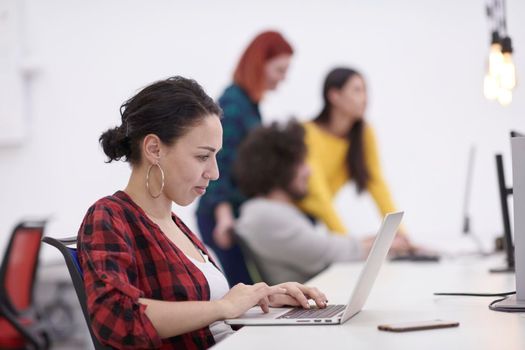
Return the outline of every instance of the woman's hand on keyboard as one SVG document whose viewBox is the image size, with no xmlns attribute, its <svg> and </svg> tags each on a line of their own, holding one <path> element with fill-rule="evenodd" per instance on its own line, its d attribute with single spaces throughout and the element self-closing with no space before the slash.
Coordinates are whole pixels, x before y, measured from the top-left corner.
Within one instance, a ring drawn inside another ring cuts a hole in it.
<svg viewBox="0 0 525 350">
<path fill-rule="evenodd" d="M 264 313 L 269 312 L 269 297 L 276 294 L 283 294 L 288 291 L 278 286 L 269 287 L 266 283 L 259 283 L 252 285 L 247 285 L 240 283 L 231 288 L 230 290 L 223 298 L 217 301 L 221 305 L 222 315 L 223 319 L 238 317 L 254 306 L 259 305 Z"/>
<path fill-rule="evenodd" d="M 307 309 L 310 309 L 309 299 L 313 300 L 319 308 L 325 308 L 328 302 L 325 294 L 318 290 L 318 288 L 306 286 L 296 282 L 287 282 L 276 285 L 275 287 L 279 287 L 287 291 L 284 294 L 278 293 L 269 296 L 270 307 L 295 306 L 300 306 Z"/>
</svg>

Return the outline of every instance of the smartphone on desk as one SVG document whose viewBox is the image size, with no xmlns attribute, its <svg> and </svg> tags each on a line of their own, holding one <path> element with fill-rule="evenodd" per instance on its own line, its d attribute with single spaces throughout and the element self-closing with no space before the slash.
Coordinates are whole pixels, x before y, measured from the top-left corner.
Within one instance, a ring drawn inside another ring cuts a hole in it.
<svg viewBox="0 0 525 350">
<path fill-rule="evenodd" d="M 455 327 L 459 326 L 459 322 L 436 319 L 436 320 L 425 321 L 409 322 L 400 323 L 394 324 L 389 324 L 379 325 L 378 329 L 383 331 L 398 332 L 404 332 L 421 330 L 425 330 L 441 328 Z"/>
</svg>

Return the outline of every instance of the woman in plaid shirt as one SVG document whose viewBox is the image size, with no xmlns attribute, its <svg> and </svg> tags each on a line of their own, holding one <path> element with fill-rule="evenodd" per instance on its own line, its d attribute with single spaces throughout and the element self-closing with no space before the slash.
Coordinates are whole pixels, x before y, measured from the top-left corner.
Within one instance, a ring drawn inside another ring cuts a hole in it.
<svg viewBox="0 0 525 350">
<path fill-rule="evenodd" d="M 131 164 L 132 172 L 126 189 L 99 200 L 89 209 L 80 228 L 78 238 L 79 260 L 83 270 L 87 301 L 93 331 L 102 343 L 118 349 L 206 349 L 233 331 L 222 320 L 239 316 L 253 306 L 258 304 L 266 313 L 269 306 L 298 305 L 309 308 L 308 299 L 313 299 L 319 307 L 326 307 L 326 297 L 316 289 L 296 283 L 285 283 L 271 287 L 261 283 L 253 285 L 237 284 L 230 290 L 226 280 L 204 246 L 191 231 L 171 210 L 172 202 L 185 206 L 191 203 L 206 191 L 208 184 L 219 177 L 215 156 L 222 146 L 221 110 L 195 81 L 179 77 L 173 77 L 146 87 L 121 107 L 122 124 L 103 133 L 99 140 L 110 161 L 123 159 Z"/>
</svg>

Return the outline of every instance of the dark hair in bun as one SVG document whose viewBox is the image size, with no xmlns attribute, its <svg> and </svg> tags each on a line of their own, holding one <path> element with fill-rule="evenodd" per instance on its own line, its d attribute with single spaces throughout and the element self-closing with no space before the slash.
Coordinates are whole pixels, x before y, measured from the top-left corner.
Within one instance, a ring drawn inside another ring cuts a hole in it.
<svg viewBox="0 0 525 350">
<path fill-rule="evenodd" d="M 118 127 L 109 129 L 100 136 L 99 141 L 108 158 L 108 162 L 123 159 L 133 164 L 139 164 L 141 160 L 140 143 L 147 134 L 156 134 L 164 144 L 170 145 L 194 126 L 207 116 L 212 115 L 222 116 L 222 110 L 204 91 L 196 81 L 178 76 L 174 76 L 154 83 L 146 87 L 123 104 L 120 109 L 123 123 Z"/>
</svg>

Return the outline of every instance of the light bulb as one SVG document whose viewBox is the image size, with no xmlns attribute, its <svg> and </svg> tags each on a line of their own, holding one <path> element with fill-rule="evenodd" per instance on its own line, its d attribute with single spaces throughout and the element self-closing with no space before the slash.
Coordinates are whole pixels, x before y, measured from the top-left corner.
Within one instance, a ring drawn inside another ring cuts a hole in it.
<svg viewBox="0 0 525 350">
<path fill-rule="evenodd" d="M 499 81 L 501 87 L 508 90 L 512 90 L 516 85 L 516 77 L 515 66 L 512 57 L 512 53 L 506 51 L 503 55 L 503 60 L 499 69 Z"/>
<path fill-rule="evenodd" d="M 483 87 L 484 95 L 488 100 L 493 100 L 497 98 L 498 96 L 499 88 L 497 80 L 494 76 L 489 73 L 487 73 L 484 79 L 484 83 Z"/>
<path fill-rule="evenodd" d="M 502 106 L 506 106 L 510 104 L 512 101 L 512 92 L 513 91 L 502 88 L 500 88 L 498 92 L 498 98 L 497 96 L 498 101 Z"/>
<path fill-rule="evenodd" d="M 503 55 L 501 49 L 502 49 L 501 45 L 497 42 L 491 44 L 489 54 L 489 74 L 496 78 L 499 76 L 499 72 L 502 64 L 503 62 Z"/>
</svg>

